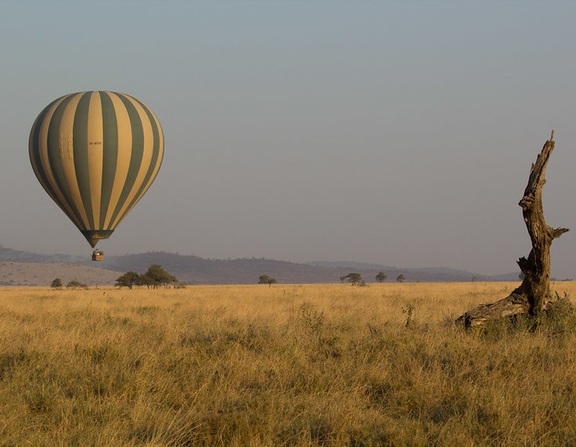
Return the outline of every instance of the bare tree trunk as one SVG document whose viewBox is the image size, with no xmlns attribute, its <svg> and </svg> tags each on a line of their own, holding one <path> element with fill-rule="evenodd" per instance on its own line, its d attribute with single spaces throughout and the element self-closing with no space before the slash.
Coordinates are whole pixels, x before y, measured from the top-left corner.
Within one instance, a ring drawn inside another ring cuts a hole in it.
<svg viewBox="0 0 576 447">
<path fill-rule="evenodd" d="M 547 164 L 554 147 L 553 130 L 550 139 L 546 143 L 531 168 L 528 183 L 523 196 L 519 203 L 532 243 L 532 247 L 528 258 L 522 257 L 517 261 L 523 275 L 523 282 L 507 297 L 494 303 L 482 305 L 463 314 L 455 321 L 467 327 L 478 326 L 490 321 L 522 314 L 536 317 L 554 301 L 550 289 L 550 249 L 553 240 L 569 230 L 565 228 L 553 228 L 547 225 L 544 218 L 542 202 L 542 190 L 545 183 L 545 173 Z"/>
</svg>

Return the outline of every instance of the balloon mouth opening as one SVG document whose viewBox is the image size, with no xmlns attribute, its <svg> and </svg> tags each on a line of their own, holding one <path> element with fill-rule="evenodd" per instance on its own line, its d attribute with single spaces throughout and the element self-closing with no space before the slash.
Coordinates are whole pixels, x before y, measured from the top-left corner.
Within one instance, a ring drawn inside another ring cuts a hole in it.
<svg viewBox="0 0 576 447">
<path fill-rule="evenodd" d="M 93 249 L 99 241 L 103 239 L 108 239 L 114 231 L 112 230 L 82 230 L 81 232 L 89 243 Z"/>
</svg>

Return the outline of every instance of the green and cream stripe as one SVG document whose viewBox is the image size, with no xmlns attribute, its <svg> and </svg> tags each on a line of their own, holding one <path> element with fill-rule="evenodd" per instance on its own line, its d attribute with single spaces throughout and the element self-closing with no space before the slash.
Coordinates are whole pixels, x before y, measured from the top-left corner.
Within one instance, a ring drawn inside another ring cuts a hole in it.
<svg viewBox="0 0 576 447">
<path fill-rule="evenodd" d="M 81 231 L 94 248 L 99 239 L 108 238 L 123 218 L 127 215 L 148 189 L 157 175 L 163 159 L 164 145 L 163 131 L 157 118 L 149 108 L 138 100 L 128 95 L 106 91 L 92 91 L 70 94 L 55 100 L 42 111 L 32 126 L 29 143 L 30 160 L 35 174 L 46 191 Z"/>
</svg>

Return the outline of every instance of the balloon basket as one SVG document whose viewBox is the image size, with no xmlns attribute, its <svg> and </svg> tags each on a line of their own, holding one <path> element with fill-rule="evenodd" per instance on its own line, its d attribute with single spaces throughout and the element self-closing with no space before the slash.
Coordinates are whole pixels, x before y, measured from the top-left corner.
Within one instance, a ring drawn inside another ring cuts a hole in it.
<svg viewBox="0 0 576 447">
<path fill-rule="evenodd" d="M 103 261 L 104 257 L 104 252 L 101 250 L 95 250 L 92 254 L 92 261 Z"/>
</svg>

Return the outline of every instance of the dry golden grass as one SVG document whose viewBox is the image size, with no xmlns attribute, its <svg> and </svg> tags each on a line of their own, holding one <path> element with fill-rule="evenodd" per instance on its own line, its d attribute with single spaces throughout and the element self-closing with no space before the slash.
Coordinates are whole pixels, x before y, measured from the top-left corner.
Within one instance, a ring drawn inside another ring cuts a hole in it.
<svg viewBox="0 0 576 447">
<path fill-rule="evenodd" d="M 572 315 L 557 317 L 534 332 L 504 325 L 467 334 L 449 322 L 474 305 L 503 298 L 517 285 L 508 283 L 456 283 L 452 284 L 380 284 L 357 288 L 349 285 L 196 286 L 175 290 L 122 289 L 54 290 L 47 288 L 2 288 L 0 296 L 0 445 L 69 446 L 453 446 L 550 446 L 576 445 L 576 320 Z M 555 283 L 555 290 L 573 295 L 576 283 Z"/>
</svg>

